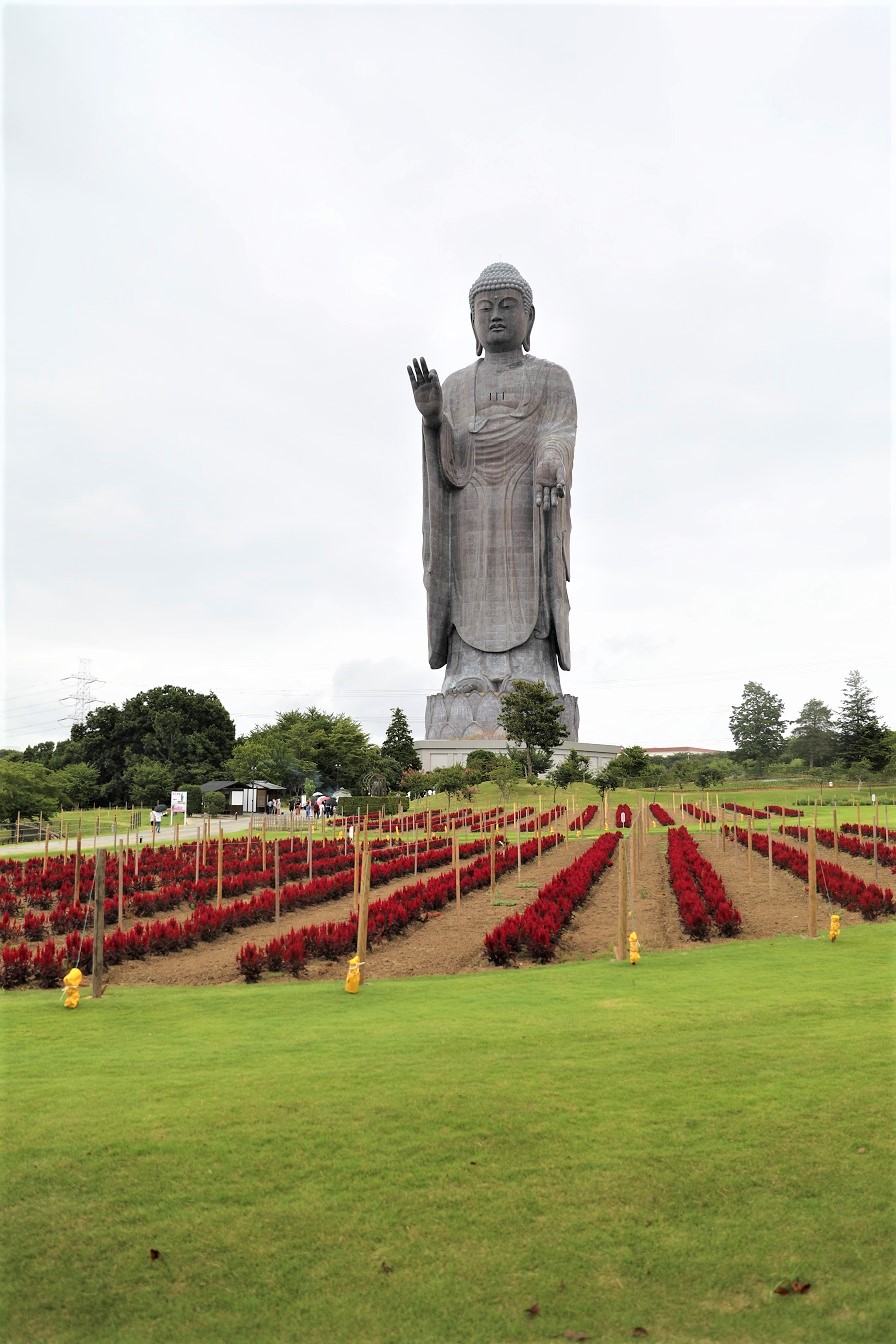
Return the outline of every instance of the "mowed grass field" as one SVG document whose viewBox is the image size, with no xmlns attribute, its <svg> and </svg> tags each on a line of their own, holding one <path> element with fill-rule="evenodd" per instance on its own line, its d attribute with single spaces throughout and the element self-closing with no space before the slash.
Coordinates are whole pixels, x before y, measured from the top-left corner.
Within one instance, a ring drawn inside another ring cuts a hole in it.
<svg viewBox="0 0 896 1344">
<path fill-rule="evenodd" d="M 896 925 L 851 927 L 838 943 L 787 938 L 644 956 L 638 968 L 603 961 L 462 977 L 370 982 L 356 998 L 325 982 L 193 990 L 114 989 L 67 1012 L 55 991 L 3 995 L 3 1341 L 29 1341 L 403 1341 L 463 1344 L 564 1339 L 629 1340 L 638 1327 L 663 1344 L 724 1344 L 728 1341 L 825 1344 L 894 1339 L 893 989 Z M 775 1295 L 774 1284 L 795 1277 L 812 1285 L 804 1295 Z"/>
</svg>

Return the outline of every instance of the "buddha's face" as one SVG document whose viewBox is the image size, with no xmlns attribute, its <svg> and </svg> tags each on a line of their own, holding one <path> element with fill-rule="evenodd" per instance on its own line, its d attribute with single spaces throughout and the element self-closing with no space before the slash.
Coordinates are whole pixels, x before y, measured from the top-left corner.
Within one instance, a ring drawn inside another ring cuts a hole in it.
<svg viewBox="0 0 896 1344">
<path fill-rule="evenodd" d="M 528 339 L 534 317 L 534 309 L 527 309 L 522 293 L 514 289 L 501 289 L 481 292 L 475 296 L 471 316 L 473 328 L 479 342 L 485 351 L 492 353 L 519 350 Z"/>
</svg>

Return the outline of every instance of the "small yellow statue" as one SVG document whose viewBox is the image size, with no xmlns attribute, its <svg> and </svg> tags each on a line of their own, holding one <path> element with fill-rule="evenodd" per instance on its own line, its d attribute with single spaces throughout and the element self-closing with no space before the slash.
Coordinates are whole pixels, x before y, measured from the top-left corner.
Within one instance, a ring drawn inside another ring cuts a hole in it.
<svg viewBox="0 0 896 1344">
<path fill-rule="evenodd" d="M 832 913 L 830 917 L 830 926 L 828 935 L 831 942 L 835 942 L 840 933 L 841 917 L 839 913 Z"/>
<path fill-rule="evenodd" d="M 83 979 L 82 972 L 76 967 L 67 973 L 63 980 L 65 988 L 64 1008 L 77 1008 L 80 999 L 79 988 Z"/>
<path fill-rule="evenodd" d="M 349 960 L 345 986 L 346 993 L 357 993 L 361 984 L 360 958 L 356 955 Z"/>
<path fill-rule="evenodd" d="M 640 959 L 640 946 L 637 934 L 634 930 L 629 935 L 629 959 L 631 965 L 636 965 Z"/>
</svg>

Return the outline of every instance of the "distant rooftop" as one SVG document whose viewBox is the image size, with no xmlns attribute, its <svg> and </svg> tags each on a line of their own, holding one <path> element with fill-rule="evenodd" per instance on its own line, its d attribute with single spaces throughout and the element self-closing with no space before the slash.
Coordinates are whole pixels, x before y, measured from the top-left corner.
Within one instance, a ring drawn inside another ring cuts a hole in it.
<svg viewBox="0 0 896 1344">
<path fill-rule="evenodd" d="M 718 754 L 720 749 L 714 748 L 703 748 L 688 746 L 676 746 L 672 747 L 652 748 L 645 748 L 646 755 L 657 756 L 668 756 L 682 754 L 690 755 L 703 754 Z"/>
</svg>

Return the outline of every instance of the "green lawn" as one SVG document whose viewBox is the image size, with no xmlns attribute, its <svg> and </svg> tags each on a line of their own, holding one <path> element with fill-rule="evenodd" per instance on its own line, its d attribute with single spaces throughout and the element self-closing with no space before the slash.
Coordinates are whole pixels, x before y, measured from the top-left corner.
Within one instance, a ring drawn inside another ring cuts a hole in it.
<svg viewBox="0 0 896 1344">
<path fill-rule="evenodd" d="M 595 1341 L 628 1340 L 639 1325 L 664 1344 L 724 1344 L 728 1341 L 820 1344 L 893 1339 L 893 975 L 896 925 L 851 927 L 837 944 L 783 939 L 644 956 L 638 968 L 602 961 L 474 976 L 369 983 L 356 998 L 324 982 L 194 990 L 118 989 L 66 1012 L 56 992 L 19 992 L 0 998 L 4 1037 L 4 1341 L 304 1341 L 325 1343 L 549 1341 L 578 1330 Z M 775 1283 L 798 1276 L 812 1284 L 805 1296 L 774 1296 Z"/>
</svg>

